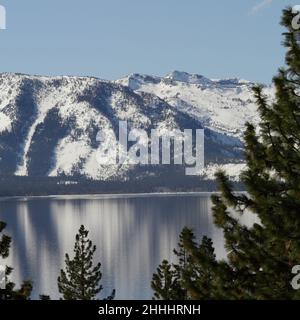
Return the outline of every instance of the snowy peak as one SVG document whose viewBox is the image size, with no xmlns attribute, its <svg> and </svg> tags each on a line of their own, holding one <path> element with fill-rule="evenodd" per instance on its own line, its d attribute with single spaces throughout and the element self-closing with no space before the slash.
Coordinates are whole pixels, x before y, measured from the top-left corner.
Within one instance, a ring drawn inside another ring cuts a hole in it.
<svg viewBox="0 0 300 320">
<path fill-rule="evenodd" d="M 210 79 L 202 75 L 196 74 L 191 74 L 186 72 L 178 71 L 174 71 L 167 76 L 163 78 L 165 79 L 169 79 L 173 81 L 186 83 L 187 84 L 207 86 L 216 87 L 221 87 L 244 86 L 242 85 L 252 86 L 255 84 L 249 81 L 237 78 L 215 79 Z"/>
<path fill-rule="evenodd" d="M 186 72 L 178 71 L 173 71 L 173 72 L 166 76 L 165 79 L 169 79 L 173 81 L 182 82 L 189 84 L 209 85 L 213 83 L 211 80 L 201 75 L 195 74 L 190 74 Z"/>
<path fill-rule="evenodd" d="M 185 72 L 176 70 L 163 77 L 154 76 L 142 74 L 134 73 L 115 82 L 123 85 L 128 86 L 133 90 L 139 90 L 146 86 L 151 86 L 161 84 L 172 85 L 176 85 L 197 86 L 203 88 L 217 88 L 223 90 L 245 86 L 250 88 L 255 84 L 249 81 L 237 78 L 215 79 L 210 79 L 202 75 L 196 74 L 192 74 Z"/>
<path fill-rule="evenodd" d="M 100 165 L 97 161 L 97 151 L 101 144 L 97 139 L 97 134 L 101 131 L 109 140 L 109 146 L 117 145 L 118 127 L 119 121 L 128 120 L 130 128 L 141 128 L 149 132 L 154 128 L 158 129 L 163 135 L 167 130 L 202 129 L 204 123 L 192 115 L 188 109 L 180 109 L 154 94 L 150 90 L 141 92 L 120 84 L 88 77 L 44 77 L 13 74 L 0 74 L 0 174 L 42 177 L 47 176 L 82 176 L 100 180 L 123 179 L 137 175 L 134 170 L 140 170 L 126 165 L 112 165 L 108 166 Z M 239 139 L 206 129 L 205 134 L 206 143 L 205 158 L 208 163 L 225 163 L 240 162 L 242 158 L 242 145 Z M 133 75 L 126 80 L 143 87 L 155 87 L 165 82 L 156 77 Z M 149 168 L 158 174 L 165 169 Z M 137 172 L 147 176 L 147 168 Z"/>
<path fill-rule="evenodd" d="M 259 119 L 252 89 L 253 83 L 238 79 L 213 80 L 200 75 L 175 71 L 164 77 L 136 74 L 132 74 L 125 78 L 112 82 L 90 77 L 72 77 L 66 76 L 50 77 L 0 73 L 0 174 L 13 174 L 33 176 L 83 176 L 103 180 L 127 178 L 134 175 L 135 169 L 124 166 L 99 166 L 95 159 L 100 143 L 95 139 L 99 130 L 111 138 L 111 145 L 115 145 L 117 141 L 118 121 L 129 120 L 133 128 L 142 128 L 149 132 L 153 128 L 158 128 L 164 132 L 169 129 L 194 129 L 205 128 L 205 159 L 208 165 L 206 175 L 211 177 L 216 165 L 229 165 L 233 172 L 243 160 L 242 144 L 241 139 L 247 121 L 256 125 Z M 266 87 L 265 92 L 270 99 L 275 95 L 272 87 Z M 149 175 L 149 171 L 143 169 L 137 174 Z M 155 173 L 160 174 L 160 169 Z"/>
<path fill-rule="evenodd" d="M 178 71 L 174 71 L 165 77 L 158 77 L 136 74 L 131 75 L 128 77 L 115 82 L 129 87 L 137 93 L 147 92 L 155 95 L 174 107 L 181 112 L 188 114 L 201 121 L 203 125 L 215 131 L 240 138 L 242 137 L 245 127 L 246 122 L 257 124 L 259 119 L 252 88 L 255 83 L 237 78 L 219 79 L 209 79 L 201 75 Z M 271 87 L 265 87 L 265 93 L 271 100 L 274 96 L 274 89 Z"/>
<path fill-rule="evenodd" d="M 238 78 L 230 78 L 226 79 L 212 80 L 214 84 L 220 87 L 224 87 L 241 86 L 247 86 L 251 87 L 255 85 L 255 83 L 251 82 L 250 81 Z"/>
<path fill-rule="evenodd" d="M 159 77 L 134 73 L 122 79 L 116 81 L 116 83 L 126 86 L 133 90 L 137 90 L 141 88 L 143 85 L 147 85 L 156 84 L 160 83 L 162 79 Z"/>
</svg>

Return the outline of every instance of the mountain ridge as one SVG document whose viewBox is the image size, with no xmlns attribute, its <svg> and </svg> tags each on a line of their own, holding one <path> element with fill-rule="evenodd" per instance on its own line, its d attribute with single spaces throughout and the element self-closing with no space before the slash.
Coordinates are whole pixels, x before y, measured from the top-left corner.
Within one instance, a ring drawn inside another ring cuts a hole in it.
<svg viewBox="0 0 300 320">
<path fill-rule="evenodd" d="M 163 78 L 137 74 L 115 81 L 104 80 L 96 77 L 58 76 L 52 77 L 24 74 L 0 73 L 0 174 L 32 176 L 85 176 L 97 180 L 126 179 L 134 173 L 147 175 L 149 168 L 143 173 L 141 169 L 124 166 L 112 166 L 104 168 L 98 165 L 95 159 L 95 154 L 99 145 L 95 138 L 98 130 L 115 131 L 119 120 L 130 120 L 131 126 L 148 130 L 158 126 L 162 130 L 168 128 L 188 129 L 205 128 L 207 170 L 201 173 L 203 177 L 211 179 L 215 168 L 225 165 L 231 169 L 233 179 L 237 179 L 237 175 L 243 162 L 241 137 L 243 114 L 240 122 L 233 124 L 234 131 L 225 120 L 222 124 L 222 113 L 224 115 L 222 94 L 226 103 L 236 101 L 235 105 L 231 106 L 231 114 L 235 107 L 248 109 L 250 102 L 244 99 L 250 94 L 250 83 L 236 79 L 211 80 L 202 76 L 175 71 Z M 258 117 L 250 107 L 250 112 L 246 113 L 247 119 L 251 116 Z M 211 105 L 222 112 L 213 115 Z M 161 167 L 155 171 L 155 175 L 166 168 Z M 117 137 L 111 137 L 113 144 Z M 195 102 L 191 101 L 190 97 L 195 97 Z M 211 99 L 208 104 L 207 97 Z"/>
</svg>

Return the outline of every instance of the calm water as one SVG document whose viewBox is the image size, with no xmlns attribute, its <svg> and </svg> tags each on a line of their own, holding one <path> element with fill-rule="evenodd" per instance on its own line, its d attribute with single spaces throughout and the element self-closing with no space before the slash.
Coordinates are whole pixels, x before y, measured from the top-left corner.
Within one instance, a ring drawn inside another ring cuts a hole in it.
<svg viewBox="0 0 300 320">
<path fill-rule="evenodd" d="M 38 198 L 9 198 L 0 200 L 0 219 L 8 223 L 6 233 L 12 236 L 13 242 L 10 258 L 5 262 L 14 266 L 13 280 L 18 283 L 23 279 L 31 279 L 34 283 L 33 299 L 41 293 L 50 294 L 52 298 L 58 298 L 57 279 L 60 269 L 64 263 L 64 255 L 67 251 L 72 255 L 75 234 L 83 223 L 90 231 L 90 237 L 97 246 L 96 261 L 101 261 L 103 277 L 102 282 L 104 289 L 102 296 L 108 295 L 114 287 L 117 291 L 116 299 L 151 299 L 152 293 L 150 286 L 152 275 L 159 263 L 165 258 L 172 260 L 172 252 L 178 241 L 178 236 L 184 225 L 194 228 L 198 237 L 206 235 L 213 239 L 216 247 L 216 252 L 219 257 L 224 256 L 222 232 L 213 226 L 210 210 L 211 204 L 209 194 L 191 194 L 189 195 L 105 196 L 80 196 L 69 197 L 65 196 Z"/>
</svg>

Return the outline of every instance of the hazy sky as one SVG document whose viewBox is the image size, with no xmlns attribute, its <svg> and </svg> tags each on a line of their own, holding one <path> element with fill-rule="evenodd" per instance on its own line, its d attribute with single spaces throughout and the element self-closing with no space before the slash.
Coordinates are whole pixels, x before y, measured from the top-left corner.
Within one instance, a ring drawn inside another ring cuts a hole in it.
<svg viewBox="0 0 300 320">
<path fill-rule="evenodd" d="M 0 0 L 0 4 L 6 6 L 7 16 L 7 30 L 0 30 L 0 72 L 17 72 L 48 75 L 89 75 L 107 79 L 116 79 L 131 73 L 143 73 L 157 75 L 163 75 L 175 70 L 197 73 L 213 78 L 230 77 L 237 76 L 245 79 L 268 83 L 277 70 L 284 62 L 284 50 L 281 46 L 281 34 L 283 30 L 279 25 L 281 10 L 288 5 L 300 4 L 300 0 L 296 1 L 272 0 L 145 0 Z"/>
</svg>

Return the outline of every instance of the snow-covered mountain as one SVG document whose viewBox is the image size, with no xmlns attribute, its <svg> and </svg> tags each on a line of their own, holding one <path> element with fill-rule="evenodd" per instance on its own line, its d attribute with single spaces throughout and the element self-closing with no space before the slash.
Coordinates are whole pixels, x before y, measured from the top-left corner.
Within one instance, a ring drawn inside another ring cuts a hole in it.
<svg viewBox="0 0 300 320">
<path fill-rule="evenodd" d="M 128 86 L 136 92 L 146 92 L 154 94 L 164 100 L 177 109 L 194 117 L 200 120 L 204 126 L 218 132 L 241 138 L 247 121 L 255 124 L 259 121 L 256 105 L 253 96 L 252 88 L 254 83 L 236 78 L 232 79 L 212 80 L 200 75 L 189 74 L 185 72 L 175 71 L 165 77 L 154 77 L 146 75 L 134 74 L 115 82 Z M 271 86 L 265 86 L 265 94 L 272 97 L 274 91 Z"/>
<path fill-rule="evenodd" d="M 251 91 L 251 83 L 235 79 L 221 80 L 211 80 L 201 76 L 176 71 L 163 78 L 135 74 L 120 80 L 112 82 L 89 77 L 47 77 L 0 73 L 0 175 L 51 176 L 84 176 L 100 180 L 124 179 L 137 174 L 159 174 L 159 170 L 172 170 L 166 167 L 152 168 L 139 168 L 127 165 L 99 165 L 96 159 L 97 150 L 101 142 L 97 141 L 96 137 L 99 130 L 111 136 L 111 144 L 117 143 L 118 126 L 119 120 L 128 120 L 131 127 L 146 129 L 149 133 L 152 128 L 167 129 L 194 129 L 205 128 L 205 159 L 208 166 L 207 172 L 203 172 L 204 177 L 210 178 L 216 166 L 226 165 L 231 171 L 234 178 L 242 165 L 242 143 L 240 138 L 246 121 L 257 122 L 257 115 Z M 272 88 L 266 88 L 268 94 L 272 95 Z"/>
</svg>

